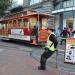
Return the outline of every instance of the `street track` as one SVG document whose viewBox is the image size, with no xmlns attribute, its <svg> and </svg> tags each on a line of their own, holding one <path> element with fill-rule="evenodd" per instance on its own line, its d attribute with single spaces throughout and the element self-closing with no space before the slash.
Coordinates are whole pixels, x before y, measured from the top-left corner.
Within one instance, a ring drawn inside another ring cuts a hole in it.
<svg viewBox="0 0 75 75">
<path fill-rule="evenodd" d="M 31 44 L 27 44 L 20 42 L 22 43 L 18 42 L 8 41 L 1 41 L 0 39 L 0 47 L 1 49 L 14 50 L 20 50 L 26 52 L 31 52 L 35 50 L 38 50 L 43 49 L 43 48 L 39 46 L 29 45 Z"/>
</svg>

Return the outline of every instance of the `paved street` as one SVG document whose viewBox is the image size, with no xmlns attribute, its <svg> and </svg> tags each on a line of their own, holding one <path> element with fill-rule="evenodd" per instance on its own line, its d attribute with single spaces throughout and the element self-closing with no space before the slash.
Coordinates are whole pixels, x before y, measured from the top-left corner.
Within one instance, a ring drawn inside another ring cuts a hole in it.
<svg viewBox="0 0 75 75">
<path fill-rule="evenodd" d="M 0 41 L 0 75 L 75 75 L 74 73 L 70 72 L 64 72 L 64 71 L 60 69 L 56 69 L 55 67 L 51 67 L 47 65 L 47 70 L 43 71 L 38 70 L 37 68 L 39 64 L 39 61 L 35 60 L 32 55 L 30 57 L 30 54 L 31 52 L 36 55 L 37 58 L 38 53 L 37 55 L 34 51 L 36 50 L 36 52 L 40 50 L 43 50 L 39 47 L 35 47 L 26 45 L 13 43 L 9 42 L 4 42 Z"/>
</svg>

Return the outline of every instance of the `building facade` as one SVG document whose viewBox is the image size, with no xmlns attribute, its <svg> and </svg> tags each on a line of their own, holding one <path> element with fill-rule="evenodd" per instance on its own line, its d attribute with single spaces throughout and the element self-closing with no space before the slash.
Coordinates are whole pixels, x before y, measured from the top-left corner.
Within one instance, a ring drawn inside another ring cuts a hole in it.
<svg viewBox="0 0 75 75">
<path fill-rule="evenodd" d="M 24 0 L 23 2 L 24 10 L 31 9 L 29 10 L 34 10 L 38 12 L 42 12 L 46 13 L 51 14 L 51 12 L 53 9 L 53 4 L 52 0 Z"/>
<path fill-rule="evenodd" d="M 61 30 L 65 28 L 63 27 L 68 27 L 73 29 L 74 31 L 75 29 L 75 0 L 56 0 L 58 1 L 55 0 L 54 7 L 54 11 L 53 9 L 52 14 L 56 15 L 55 16 L 55 24 L 57 31 L 59 27 Z"/>
<path fill-rule="evenodd" d="M 12 4 L 11 8 L 14 8 L 18 6 L 18 4 L 17 0 L 11 0 Z"/>
</svg>

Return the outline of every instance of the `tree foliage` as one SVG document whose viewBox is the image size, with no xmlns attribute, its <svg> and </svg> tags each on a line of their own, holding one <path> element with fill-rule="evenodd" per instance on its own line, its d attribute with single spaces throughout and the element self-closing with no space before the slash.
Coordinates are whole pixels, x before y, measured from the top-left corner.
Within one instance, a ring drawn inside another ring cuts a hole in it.
<svg viewBox="0 0 75 75">
<path fill-rule="evenodd" d="M 11 0 L 0 0 L 0 16 L 4 15 L 4 11 L 10 6 L 11 2 Z"/>
</svg>

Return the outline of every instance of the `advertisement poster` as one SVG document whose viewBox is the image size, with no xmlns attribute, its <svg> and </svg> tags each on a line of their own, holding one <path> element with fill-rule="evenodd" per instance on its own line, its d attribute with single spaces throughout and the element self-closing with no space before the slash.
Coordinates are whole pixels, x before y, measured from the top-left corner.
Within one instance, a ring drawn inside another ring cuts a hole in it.
<svg viewBox="0 0 75 75">
<path fill-rule="evenodd" d="M 66 45 L 65 58 L 65 62 L 72 63 L 74 64 L 75 62 L 75 39 L 73 38 L 67 38 L 66 41 Z"/>
<path fill-rule="evenodd" d="M 48 34 L 47 30 L 43 29 L 39 31 L 39 39 L 40 43 L 42 41 L 47 41 L 48 35 Z"/>
<path fill-rule="evenodd" d="M 23 29 L 11 29 L 11 34 L 14 35 L 24 35 Z"/>
</svg>

